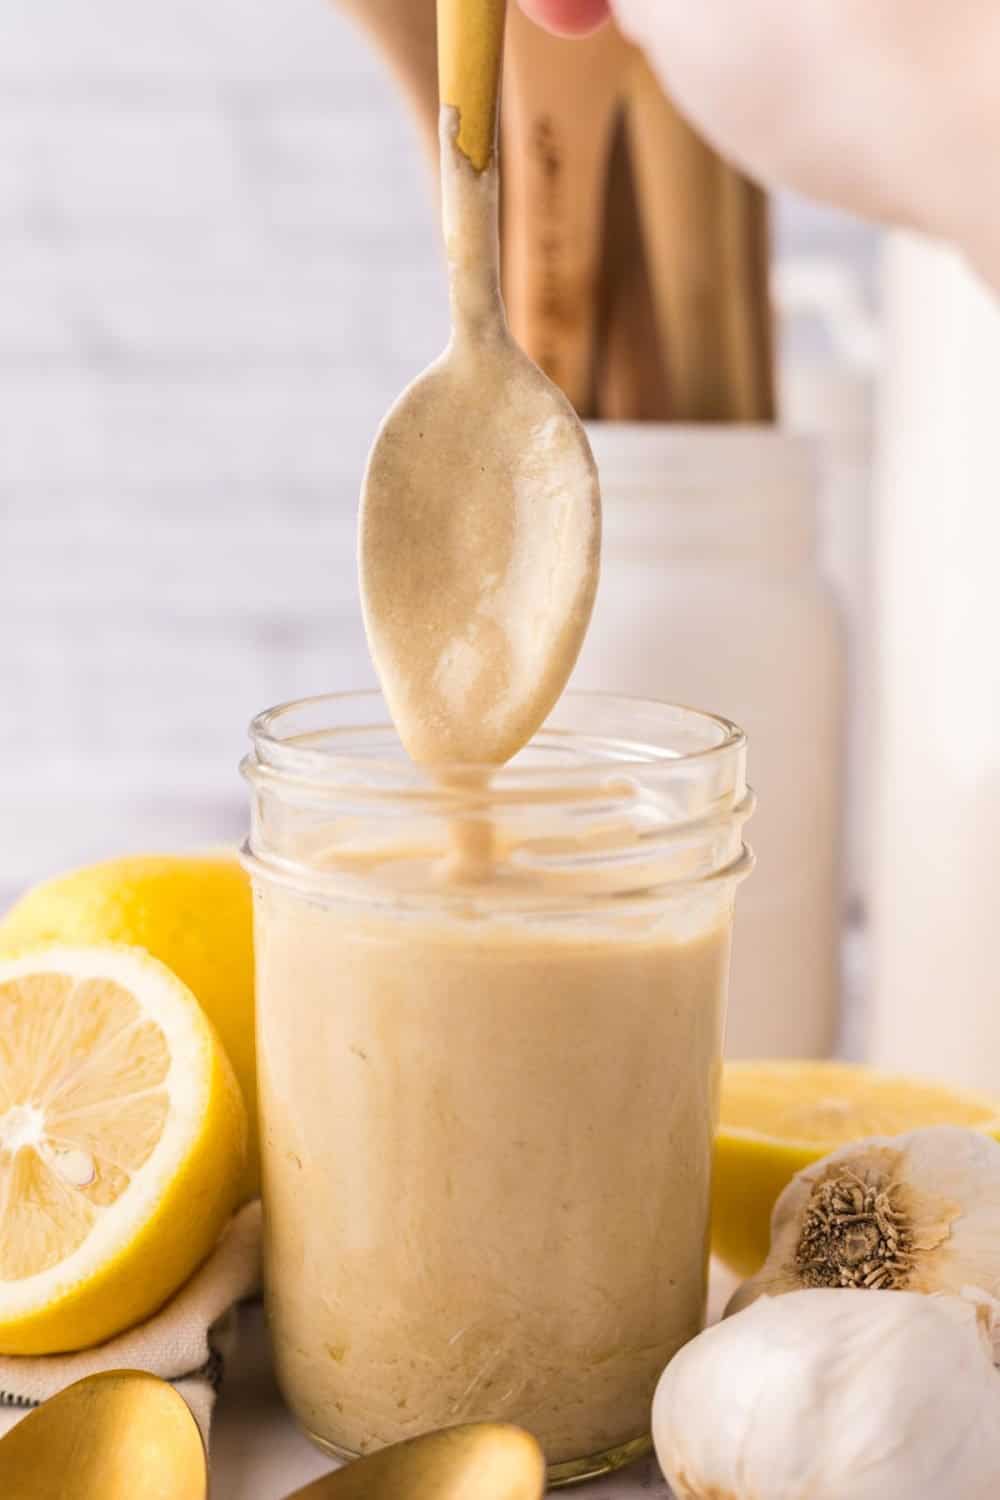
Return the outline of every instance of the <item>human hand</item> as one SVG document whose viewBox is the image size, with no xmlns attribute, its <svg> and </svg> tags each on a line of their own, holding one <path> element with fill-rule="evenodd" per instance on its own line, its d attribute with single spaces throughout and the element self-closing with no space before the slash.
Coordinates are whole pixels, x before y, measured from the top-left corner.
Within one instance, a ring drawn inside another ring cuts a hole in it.
<svg viewBox="0 0 1000 1500">
<path fill-rule="evenodd" d="M 1000 285 L 1000 209 L 997 205 L 1000 117 L 996 104 L 1000 59 L 1000 8 L 991 0 L 884 0 L 877 5 L 865 0 L 739 0 L 543 0 L 521 0 L 528 12 L 543 24 L 568 33 L 587 31 L 613 13 L 621 28 L 643 48 L 675 102 L 722 153 L 766 184 L 790 187 L 866 216 L 907 224 L 959 241 L 994 283 Z"/>
<path fill-rule="evenodd" d="M 567 35 L 583 35 L 601 25 L 608 17 L 610 13 L 608 0 L 522 0 L 522 7 L 532 18 L 550 30 Z"/>
</svg>

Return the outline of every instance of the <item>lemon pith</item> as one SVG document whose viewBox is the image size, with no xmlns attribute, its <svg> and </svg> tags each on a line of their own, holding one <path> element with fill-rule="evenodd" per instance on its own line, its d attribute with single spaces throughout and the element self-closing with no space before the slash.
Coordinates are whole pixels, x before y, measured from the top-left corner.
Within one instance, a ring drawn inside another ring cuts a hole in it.
<svg viewBox="0 0 1000 1500">
<path fill-rule="evenodd" d="M 745 1278 L 757 1272 L 767 1255 L 773 1204 L 792 1177 L 839 1146 L 874 1135 L 893 1135 L 933 1123 L 962 1125 L 1000 1135 L 1000 1104 L 991 1097 L 950 1088 L 944 1084 L 883 1073 L 862 1065 L 833 1062 L 784 1060 L 726 1063 L 723 1076 L 720 1124 L 715 1143 L 712 1250 L 729 1268 Z"/>
<path fill-rule="evenodd" d="M 245 1151 L 246 1120 L 236 1079 L 210 1024 L 188 990 L 165 967 L 144 953 L 114 947 L 58 948 L 0 962 L 0 1353 L 45 1355 L 98 1344 L 151 1314 L 177 1289 L 209 1252 L 235 1206 Z"/>
</svg>

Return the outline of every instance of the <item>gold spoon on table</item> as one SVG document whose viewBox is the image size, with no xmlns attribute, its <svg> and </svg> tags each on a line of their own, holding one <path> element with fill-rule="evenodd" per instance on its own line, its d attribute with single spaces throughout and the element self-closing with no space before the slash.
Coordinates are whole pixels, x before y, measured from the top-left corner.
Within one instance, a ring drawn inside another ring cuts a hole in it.
<svg viewBox="0 0 1000 1500">
<path fill-rule="evenodd" d="M 182 1397 L 166 1382 L 143 1372 L 127 1370 L 91 1375 L 71 1385 L 27 1415 L 0 1442 L 0 1495 L 5 1500 L 207 1500 L 207 1471 L 205 1451 L 197 1424 Z"/>
<path fill-rule="evenodd" d="M 368 640 L 389 708 L 406 748 L 415 760 L 440 765 L 494 765 L 507 760 L 539 727 L 565 686 L 586 630 L 598 581 L 600 504 L 595 465 L 582 427 L 569 402 L 515 343 L 509 333 L 499 286 L 497 215 L 496 127 L 505 12 L 504 0 L 438 0 L 438 48 L 441 103 L 441 184 L 452 310 L 452 337 L 444 354 L 403 393 L 384 420 L 370 455 L 362 492 L 359 538 L 361 595 Z"/>
<path fill-rule="evenodd" d="M 446 1429 L 391 1446 L 323 1477 L 296 1491 L 286 1500 L 541 1500 L 545 1486 L 545 1461 L 537 1441 L 521 1428 L 501 1423 L 476 1423 Z"/>
<path fill-rule="evenodd" d="M 205 1500 L 208 1494 L 206 1456 L 198 1427 L 185 1401 L 169 1384 L 149 1374 L 129 1370 L 91 1375 L 67 1388 L 27 1415 L 0 1443 L 0 1495 L 3 1500 Z M 294 1492 L 286 1500 L 541 1500 L 545 1485 L 545 1461 L 537 1441 L 524 1430 L 504 1423 L 475 1423 L 438 1431 L 388 1448 L 327 1475 Z"/>
</svg>

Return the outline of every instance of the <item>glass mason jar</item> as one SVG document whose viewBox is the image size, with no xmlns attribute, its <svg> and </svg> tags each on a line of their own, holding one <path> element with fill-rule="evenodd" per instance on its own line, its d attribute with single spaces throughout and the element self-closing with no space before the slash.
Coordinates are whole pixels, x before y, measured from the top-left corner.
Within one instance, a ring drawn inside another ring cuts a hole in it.
<svg viewBox="0 0 1000 1500">
<path fill-rule="evenodd" d="M 750 809 L 743 733 L 725 720 L 681 708 L 599 695 L 567 695 L 532 744 L 510 765 L 478 778 L 464 768 L 436 777 L 406 759 L 378 693 L 307 699 L 260 715 L 244 770 L 252 791 L 252 827 L 245 858 L 253 880 L 267 1296 L 280 1384 L 300 1424 L 338 1455 L 360 1454 L 431 1429 L 484 1418 L 520 1422 L 541 1440 L 555 1483 L 606 1471 L 647 1449 L 650 1398 L 662 1366 L 702 1325 L 706 1285 L 711 1155 L 716 1117 L 735 887 L 750 865 L 741 830 Z"/>
</svg>

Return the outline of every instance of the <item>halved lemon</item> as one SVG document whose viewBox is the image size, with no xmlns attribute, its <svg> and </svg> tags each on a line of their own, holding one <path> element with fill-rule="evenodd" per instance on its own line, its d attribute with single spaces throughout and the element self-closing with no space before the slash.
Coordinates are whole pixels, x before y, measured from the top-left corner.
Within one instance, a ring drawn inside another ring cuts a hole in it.
<svg viewBox="0 0 1000 1500">
<path fill-rule="evenodd" d="M 729 1268 L 744 1277 L 754 1274 L 765 1260 L 769 1246 L 771 1214 L 779 1194 L 796 1173 L 843 1145 L 875 1135 L 892 1135 L 934 1124 L 960 1125 L 1000 1136 L 1000 1103 L 992 1098 L 931 1081 L 883 1073 L 863 1065 L 833 1062 L 783 1061 L 727 1062 L 723 1075 L 720 1124 L 716 1142 L 713 1187 L 712 1250 Z"/>
<path fill-rule="evenodd" d="M 164 966 L 141 951 L 110 947 L 56 948 L 0 961 L 0 1353 L 39 1354 L 70 1351 L 101 1342 L 148 1316 L 168 1299 L 211 1250 L 236 1203 L 246 1150 L 246 1115 L 235 1076 L 212 1027 L 191 992 Z"/>
<path fill-rule="evenodd" d="M 0 920 L 0 956 L 15 956 L 44 947 L 112 944 L 143 949 L 168 966 L 191 990 L 217 1030 L 241 1086 L 250 1124 L 248 1151 L 241 1201 L 260 1194 L 256 1117 L 256 1072 L 254 1030 L 254 976 L 252 934 L 252 899 L 249 879 L 234 854 L 223 852 L 192 855 L 128 855 L 60 874 L 30 889 Z"/>
</svg>

